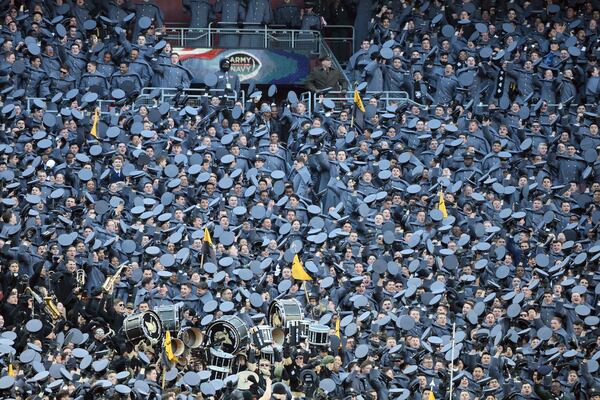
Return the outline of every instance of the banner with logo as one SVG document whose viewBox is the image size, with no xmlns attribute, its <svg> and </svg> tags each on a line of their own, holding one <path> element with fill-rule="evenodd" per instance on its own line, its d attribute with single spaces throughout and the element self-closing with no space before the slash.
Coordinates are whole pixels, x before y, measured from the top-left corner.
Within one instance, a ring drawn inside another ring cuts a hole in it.
<svg viewBox="0 0 600 400">
<path fill-rule="evenodd" d="M 305 79 L 309 72 L 309 59 L 304 55 L 282 50 L 272 49 L 241 50 L 235 49 L 184 48 L 183 48 L 175 48 L 174 51 L 178 53 L 183 66 L 189 69 L 197 82 L 202 82 L 203 77 L 210 73 L 216 74 L 219 70 L 220 59 L 227 58 L 231 61 L 231 71 L 237 73 L 243 83 L 251 79 L 260 84 L 303 84 Z"/>
</svg>

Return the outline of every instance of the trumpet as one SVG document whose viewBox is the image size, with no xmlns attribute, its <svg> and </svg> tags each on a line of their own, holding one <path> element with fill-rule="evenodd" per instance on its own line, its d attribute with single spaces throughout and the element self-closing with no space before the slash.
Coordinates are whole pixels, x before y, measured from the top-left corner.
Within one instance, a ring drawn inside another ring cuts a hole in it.
<svg viewBox="0 0 600 400">
<path fill-rule="evenodd" d="M 127 263 L 122 263 L 118 268 L 114 275 L 107 277 L 105 281 L 102 286 L 102 290 L 106 293 L 109 293 L 113 288 L 115 284 L 120 277 L 121 274 L 123 270 L 127 265 Z"/>
</svg>

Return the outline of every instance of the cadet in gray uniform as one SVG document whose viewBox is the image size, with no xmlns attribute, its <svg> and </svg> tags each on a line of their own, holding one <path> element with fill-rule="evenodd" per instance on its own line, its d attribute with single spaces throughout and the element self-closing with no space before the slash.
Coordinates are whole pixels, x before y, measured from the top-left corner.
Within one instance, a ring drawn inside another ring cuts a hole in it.
<svg viewBox="0 0 600 400">
<path fill-rule="evenodd" d="M 154 26 L 158 29 L 163 28 L 163 17 L 160 8 L 149 0 L 143 0 L 143 2 L 135 5 L 136 21 L 143 17 L 148 17 L 154 21 Z M 132 36 L 135 39 L 140 33 L 140 29 L 138 24 L 135 24 L 134 30 Z"/>
<path fill-rule="evenodd" d="M 76 80 L 70 73 L 70 66 L 66 65 L 61 65 L 59 69 L 56 74 L 51 76 L 51 89 L 52 93 L 60 92 L 65 93 L 72 89 L 76 88 Z"/>
<path fill-rule="evenodd" d="M 97 71 L 97 63 L 94 61 L 89 61 L 87 64 L 87 73 L 83 74 L 80 79 L 78 87 L 83 93 L 87 92 L 92 91 L 96 92 L 101 99 L 107 96 L 109 92 L 109 84 L 107 78 L 102 74 Z"/>
<path fill-rule="evenodd" d="M 270 24 L 273 19 L 273 15 L 269 0 L 248 0 L 244 24 L 244 29 L 256 29 L 263 25 Z M 263 36 L 262 34 L 251 34 L 247 33 L 241 36 L 240 47 L 255 48 L 259 48 L 264 47 Z"/>
<path fill-rule="evenodd" d="M 133 92 L 140 92 L 142 87 L 142 81 L 138 74 L 129 71 L 129 65 L 126 61 L 122 61 L 119 66 L 119 70 L 114 73 L 111 77 L 111 87 L 114 89 L 119 88 L 125 91 L 126 94 L 129 95 Z"/>
<path fill-rule="evenodd" d="M 310 2 L 306 2 L 304 5 L 304 11 L 302 19 L 301 28 L 299 29 L 306 31 L 317 30 L 317 31 L 321 30 L 322 26 L 322 20 L 320 15 L 314 12 L 314 3 Z M 299 36 L 300 40 L 305 40 L 299 44 L 308 50 L 317 51 L 319 50 L 317 48 L 311 49 L 313 46 L 312 33 L 308 32 L 302 32 Z"/>
<path fill-rule="evenodd" d="M 215 14 L 213 5 L 206 0 L 183 0 L 183 5 L 190 13 L 191 19 L 189 28 L 207 28 L 210 22 L 215 21 Z"/>
<path fill-rule="evenodd" d="M 170 59 L 170 63 L 157 63 L 153 65 L 154 70 L 159 76 L 159 86 L 180 89 L 189 88 L 192 78 L 192 73 L 179 63 L 179 55 L 176 53 L 172 53 Z"/>
<path fill-rule="evenodd" d="M 298 29 L 302 23 L 300 6 L 292 3 L 292 0 L 285 0 L 275 11 L 275 25 L 282 25 L 286 27 L 294 29 Z"/>
<path fill-rule="evenodd" d="M 215 11 L 214 6 L 207 0 L 183 0 L 183 5 L 190 14 L 191 18 L 189 27 L 193 29 L 203 29 L 208 27 L 210 23 L 216 20 Z M 208 45 L 207 35 L 200 32 L 190 32 L 190 36 L 197 39 L 192 39 L 186 42 L 186 46 L 205 47 Z"/>
<path fill-rule="evenodd" d="M 225 28 L 238 28 L 238 24 L 244 20 L 245 16 L 245 10 L 243 4 L 238 0 L 219 0 L 216 4 L 216 12 L 221 14 L 221 23 L 218 27 Z M 229 34 L 221 34 L 218 44 L 218 47 L 223 48 L 233 48 L 239 46 L 239 35 L 233 33 Z"/>
<path fill-rule="evenodd" d="M 30 60 L 30 65 L 28 66 L 26 74 L 28 78 L 28 82 L 26 92 L 27 96 L 34 97 L 47 97 L 50 93 L 50 80 L 45 70 L 41 68 L 41 60 L 40 56 L 33 56 Z"/>
</svg>

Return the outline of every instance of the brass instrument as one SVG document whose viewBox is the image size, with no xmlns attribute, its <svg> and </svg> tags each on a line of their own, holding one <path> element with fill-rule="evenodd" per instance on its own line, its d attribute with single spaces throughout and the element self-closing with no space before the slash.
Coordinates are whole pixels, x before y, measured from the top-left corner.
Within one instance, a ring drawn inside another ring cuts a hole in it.
<svg viewBox="0 0 600 400">
<path fill-rule="evenodd" d="M 114 275 L 107 277 L 105 281 L 102 286 L 102 288 L 103 292 L 108 293 L 113 289 L 123 270 L 128 264 L 126 263 L 122 263 L 118 268 Z"/>
<path fill-rule="evenodd" d="M 80 294 L 83 290 L 86 282 L 86 274 L 84 270 L 82 269 L 78 269 L 76 270 L 76 274 L 77 288 L 81 289 L 79 290 Z"/>
<path fill-rule="evenodd" d="M 45 310 L 48 312 L 52 319 L 59 319 L 61 316 L 61 314 L 54 302 L 54 298 L 50 296 L 46 296 L 45 298 L 44 296 Z"/>
<path fill-rule="evenodd" d="M 44 303 L 44 302 L 41 296 L 34 291 L 29 287 L 25 287 L 25 292 L 28 292 L 33 298 L 36 302 L 36 303 L 40 304 Z"/>
<path fill-rule="evenodd" d="M 54 320 L 59 319 L 61 316 L 60 312 L 54 303 L 52 296 L 44 296 L 43 298 L 37 293 L 28 286 L 25 290 L 30 293 L 37 304 L 43 305 L 45 312 Z"/>
</svg>

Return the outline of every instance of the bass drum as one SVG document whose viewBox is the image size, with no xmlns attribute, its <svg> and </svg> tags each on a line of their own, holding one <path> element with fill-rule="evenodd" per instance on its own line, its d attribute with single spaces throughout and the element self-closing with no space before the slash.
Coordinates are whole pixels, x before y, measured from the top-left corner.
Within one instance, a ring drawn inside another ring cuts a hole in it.
<svg viewBox="0 0 600 400">
<path fill-rule="evenodd" d="M 304 316 L 301 305 L 296 299 L 280 299 L 272 302 L 269 307 L 269 319 L 270 325 L 274 328 L 287 328 L 290 321 L 303 320 Z"/>
<path fill-rule="evenodd" d="M 166 331 L 176 332 L 180 330 L 180 320 L 181 322 L 180 313 L 181 307 L 178 305 L 165 305 L 163 306 L 159 306 L 154 308 L 154 312 L 158 314 L 162 324 L 163 330 Z"/>
<path fill-rule="evenodd" d="M 247 326 L 238 316 L 225 316 L 217 320 L 210 323 L 206 330 L 205 336 L 208 346 L 221 349 L 224 353 L 236 354 L 241 351 L 245 350 L 249 343 L 249 331 Z"/>
<path fill-rule="evenodd" d="M 143 340 L 147 340 L 154 344 L 158 343 L 162 337 L 163 331 L 160 318 L 154 311 L 146 311 L 144 312 L 132 315 L 124 319 L 123 324 L 123 332 L 128 341 L 132 343 L 136 343 Z"/>
</svg>

